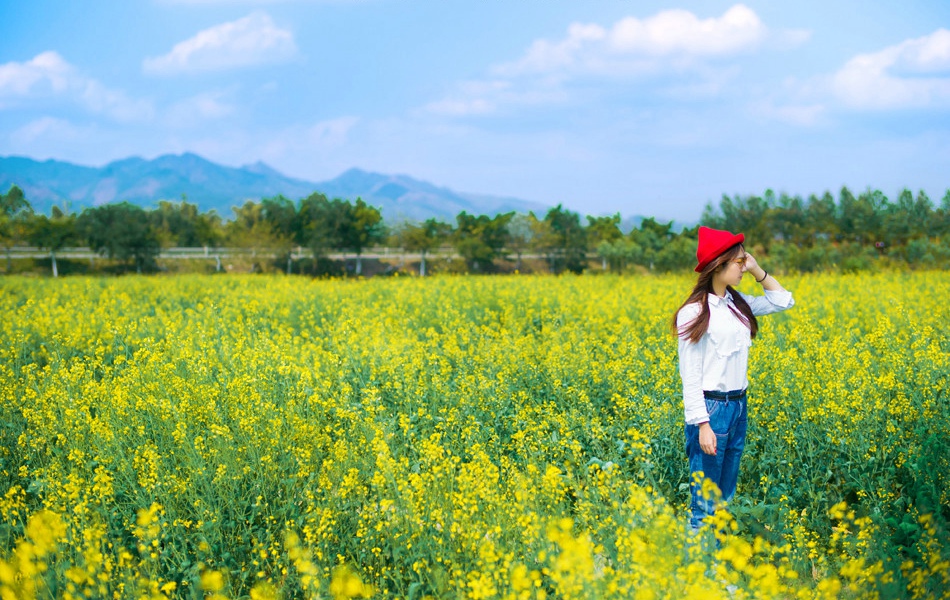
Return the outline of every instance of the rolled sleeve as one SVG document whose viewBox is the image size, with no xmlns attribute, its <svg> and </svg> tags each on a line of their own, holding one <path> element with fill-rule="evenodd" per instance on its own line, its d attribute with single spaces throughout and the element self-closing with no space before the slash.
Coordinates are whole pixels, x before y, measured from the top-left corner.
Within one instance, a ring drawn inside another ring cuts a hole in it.
<svg viewBox="0 0 950 600">
<path fill-rule="evenodd" d="M 740 294 L 749 305 L 754 315 L 759 316 L 771 314 L 786 310 L 794 306 L 795 302 L 791 292 L 782 288 L 781 290 L 764 290 L 764 296 L 753 296 L 741 293 Z"/>
</svg>

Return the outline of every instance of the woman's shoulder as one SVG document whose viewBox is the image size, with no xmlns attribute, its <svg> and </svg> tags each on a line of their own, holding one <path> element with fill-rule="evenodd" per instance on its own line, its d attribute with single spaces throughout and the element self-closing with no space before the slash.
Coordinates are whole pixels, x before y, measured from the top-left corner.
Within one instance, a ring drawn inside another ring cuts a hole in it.
<svg viewBox="0 0 950 600">
<path fill-rule="evenodd" d="M 702 304 L 699 302 L 692 302 L 682 306 L 677 313 L 676 317 L 677 325 L 680 326 L 684 325 L 694 320 L 702 311 Z"/>
</svg>

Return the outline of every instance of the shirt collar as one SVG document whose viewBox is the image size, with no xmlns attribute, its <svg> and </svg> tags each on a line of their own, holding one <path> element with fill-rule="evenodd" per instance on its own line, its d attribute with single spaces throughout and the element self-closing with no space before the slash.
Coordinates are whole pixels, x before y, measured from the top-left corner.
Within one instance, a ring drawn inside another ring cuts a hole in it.
<svg viewBox="0 0 950 600">
<path fill-rule="evenodd" d="M 733 304 L 733 298 L 731 292 L 727 290 L 724 297 L 720 298 L 720 297 L 713 293 L 709 293 L 708 296 L 709 303 L 713 306 L 719 306 L 721 302 L 725 302 L 727 304 Z"/>
</svg>

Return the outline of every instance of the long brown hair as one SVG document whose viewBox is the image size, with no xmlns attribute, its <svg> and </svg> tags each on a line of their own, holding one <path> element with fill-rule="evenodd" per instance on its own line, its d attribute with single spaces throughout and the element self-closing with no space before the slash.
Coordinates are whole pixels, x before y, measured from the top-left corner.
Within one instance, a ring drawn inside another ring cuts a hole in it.
<svg viewBox="0 0 950 600">
<path fill-rule="evenodd" d="M 744 253 L 744 247 L 740 244 L 736 244 L 717 257 L 707 265 L 699 275 L 697 282 L 687 299 L 673 315 L 672 328 L 675 334 L 694 343 L 698 342 L 707 331 L 709 326 L 710 312 L 708 301 L 708 295 L 714 293 L 713 284 L 713 275 L 725 268 L 740 255 Z M 757 320 L 748 304 L 731 286 L 727 286 L 727 290 L 732 296 L 733 301 L 738 311 L 732 310 L 739 320 L 748 327 L 752 338 L 756 336 L 758 328 Z M 693 303 L 697 303 L 702 307 L 698 316 L 680 331 L 677 325 L 677 315 L 682 308 Z"/>
</svg>

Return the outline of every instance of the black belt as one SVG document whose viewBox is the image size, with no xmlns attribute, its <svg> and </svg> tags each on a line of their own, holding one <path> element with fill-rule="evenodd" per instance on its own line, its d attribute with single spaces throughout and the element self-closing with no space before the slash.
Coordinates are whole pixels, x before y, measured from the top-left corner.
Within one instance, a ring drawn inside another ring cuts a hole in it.
<svg viewBox="0 0 950 600">
<path fill-rule="evenodd" d="M 747 389 L 737 390 L 724 392 L 713 390 L 704 390 L 703 393 L 705 398 L 707 399 L 723 401 L 738 401 L 745 400 L 747 395 Z"/>
</svg>

